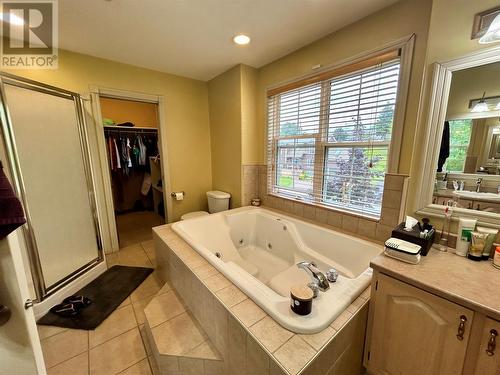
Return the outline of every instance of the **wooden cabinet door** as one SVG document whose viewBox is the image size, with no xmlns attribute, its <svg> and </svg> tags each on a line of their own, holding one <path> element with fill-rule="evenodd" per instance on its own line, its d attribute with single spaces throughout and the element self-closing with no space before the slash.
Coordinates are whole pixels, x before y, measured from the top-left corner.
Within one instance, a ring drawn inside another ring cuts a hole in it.
<svg viewBox="0 0 500 375">
<path fill-rule="evenodd" d="M 473 317 L 473 311 L 379 273 L 375 294 L 371 340 L 368 350 L 367 359 L 368 370 L 370 374 L 404 375 L 457 375 L 462 373 L 470 331 L 470 327 Z M 463 322 L 462 339 L 457 338 L 461 318 Z"/>
<path fill-rule="evenodd" d="M 500 374 L 500 339 L 498 336 L 500 333 L 500 322 L 487 318 L 486 318 L 481 335 L 480 348 L 478 355 L 474 374 L 479 375 L 493 375 Z"/>
</svg>

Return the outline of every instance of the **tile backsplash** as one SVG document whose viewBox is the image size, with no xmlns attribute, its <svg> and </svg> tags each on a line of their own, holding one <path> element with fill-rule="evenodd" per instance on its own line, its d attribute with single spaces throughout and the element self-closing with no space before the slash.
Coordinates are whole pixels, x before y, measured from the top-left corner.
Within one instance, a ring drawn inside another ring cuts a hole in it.
<svg viewBox="0 0 500 375">
<path fill-rule="evenodd" d="M 408 175 L 396 174 L 386 174 L 385 178 L 381 217 L 379 221 L 339 211 L 327 209 L 295 200 L 278 197 L 267 194 L 267 165 L 242 165 L 242 175 L 242 205 L 249 205 L 252 198 L 259 197 L 265 206 L 286 212 L 320 224 L 328 226 L 381 242 L 389 238 L 392 230 L 404 218 Z"/>
<path fill-rule="evenodd" d="M 251 199 L 259 197 L 259 165 L 242 165 L 242 174 L 241 172 L 242 180 L 242 195 L 241 193 L 242 201 L 242 206 L 250 205 Z"/>
</svg>

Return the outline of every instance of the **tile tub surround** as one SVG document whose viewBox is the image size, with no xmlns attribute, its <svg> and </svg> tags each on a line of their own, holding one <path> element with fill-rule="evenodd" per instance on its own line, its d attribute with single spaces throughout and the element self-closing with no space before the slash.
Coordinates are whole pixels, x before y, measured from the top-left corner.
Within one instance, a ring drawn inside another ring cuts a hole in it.
<svg viewBox="0 0 500 375">
<path fill-rule="evenodd" d="M 257 305 L 212 266 L 171 229 L 169 225 L 154 228 L 154 236 L 158 275 L 170 284 L 179 294 L 224 360 L 223 374 L 335 374 L 334 369 L 340 369 L 337 374 L 360 374 L 362 367 L 361 362 L 370 288 L 366 289 L 331 325 L 321 332 L 312 335 L 296 334 L 281 327 Z"/>
<path fill-rule="evenodd" d="M 167 291 L 162 293 L 163 288 L 151 301 L 144 310 L 145 320 L 145 330 L 154 361 L 152 368 L 154 374 L 185 375 L 193 374 L 202 375 L 214 375 L 222 373 L 222 358 L 185 304 L 175 292 L 169 288 L 168 282 L 164 287 Z"/>
<path fill-rule="evenodd" d="M 262 205 L 282 211 L 318 224 L 324 225 L 334 229 L 358 235 L 375 241 L 382 242 L 389 238 L 392 230 L 404 217 L 405 211 L 406 190 L 408 175 L 396 174 L 386 174 L 385 178 L 381 217 L 379 221 L 351 214 L 319 207 L 299 201 L 275 196 L 267 194 L 267 165 L 258 165 L 258 179 L 247 177 L 248 185 L 243 184 L 243 188 L 253 192 L 255 188 L 254 184 L 258 184 L 258 197 L 261 198 Z M 252 170 L 248 175 L 253 176 L 253 170 L 255 166 L 243 166 Z"/>
<path fill-rule="evenodd" d="M 259 165 L 242 165 L 242 198 L 241 205 L 244 206 L 250 205 L 252 198 L 256 198 L 259 197 L 259 185 L 258 181 L 259 177 Z"/>
</svg>

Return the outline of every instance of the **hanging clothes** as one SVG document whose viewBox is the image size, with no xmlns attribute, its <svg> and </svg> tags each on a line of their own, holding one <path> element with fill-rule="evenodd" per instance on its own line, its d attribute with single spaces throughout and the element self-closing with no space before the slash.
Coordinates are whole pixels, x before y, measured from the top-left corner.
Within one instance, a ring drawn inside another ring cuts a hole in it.
<svg viewBox="0 0 500 375">
<path fill-rule="evenodd" d="M 153 131 L 147 131 L 132 129 L 120 128 L 122 129 L 105 129 L 106 143 L 109 156 L 109 162 L 111 174 L 111 187 L 115 211 L 119 213 L 135 210 L 153 209 L 153 204 L 152 183 L 151 179 L 149 157 L 154 157 L 158 156 L 157 136 Z"/>
<path fill-rule="evenodd" d="M 141 191 L 142 195 L 146 196 L 149 192 L 152 184 L 151 175 L 145 171 L 143 181 L 141 187 Z"/>
<path fill-rule="evenodd" d="M 132 157 L 133 163 L 135 166 L 139 166 L 140 151 L 138 143 L 138 138 L 136 137 L 133 143 L 132 152 Z"/>
<path fill-rule="evenodd" d="M 119 152 L 116 140 L 117 139 L 113 138 L 113 142 L 115 151 L 114 157 L 115 156 L 116 163 L 116 167 L 117 169 L 121 169 L 120 153 Z"/>
<path fill-rule="evenodd" d="M 127 141 L 125 137 L 121 137 L 120 140 L 120 156 L 122 163 L 122 168 L 123 174 L 128 175 L 129 173 L 128 160 L 127 145 Z"/>
<path fill-rule="evenodd" d="M 147 150 L 146 146 L 143 141 L 141 136 L 139 135 L 138 134 L 137 138 L 139 149 L 139 165 L 145 166 L 146 164 L 147 154 Z"/>
<path fill-rule="evenodd" d="M 108 137 L 107 141 L 109 141 L 107 143 L 109 155 L 109 159 L 111 171 L 112 171 L 116 170 L 116 166 L 115 161 L 116 160 L 115 151 L 113 140 L 113 138 L 112 137 Z"/>
<path fill-rule="evenodd" d="M 156 157 L 158 154 L 157 137 L 154 135 L 150 135 L 146 140 L 145 144 L 146 146 L 146 150 L 147 158 L 152 157 Z"/>
<path fill-rule="evenodd" d="M 127 161 L 127 165 L 130 169 L 132 167 L 132 163 L 130 155 L 131 149 L 130 139 L 127 136 L 126 143 L 126 147 Z"/>
</svg>

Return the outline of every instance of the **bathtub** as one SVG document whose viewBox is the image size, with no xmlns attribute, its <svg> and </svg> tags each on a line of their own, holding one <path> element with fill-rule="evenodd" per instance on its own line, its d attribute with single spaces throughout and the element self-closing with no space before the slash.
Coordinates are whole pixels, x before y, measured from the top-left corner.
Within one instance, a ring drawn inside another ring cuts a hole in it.
<svg viewBox="0 0 500 375">
<path fill-rule="evenodd" d="M 369 267 L 370 260 L 382 252 L 382 246 L 312 224 L 262 208 L 252 207 L 240 208 L 178 222 L 172 225 L 172 229 L 187 242 L 209 262 L 244 292 L 282 326 L 296 333 L 315 333 L 323 330 L 355 299 L 367 288 L 371 281 L 372 271 Z M 305 285 L 311 281 L 307 273 L 295 265 L 302 261 L 313 261 L 324 273 L 332 267 L 338 271 L 339 277 L 326 292 L 319 292 L 319 296 L 314 300 L 311 314 L 304 316 L 297 315 L 290 310 L 290 287 L 299 284 Z"/>
</svg>

